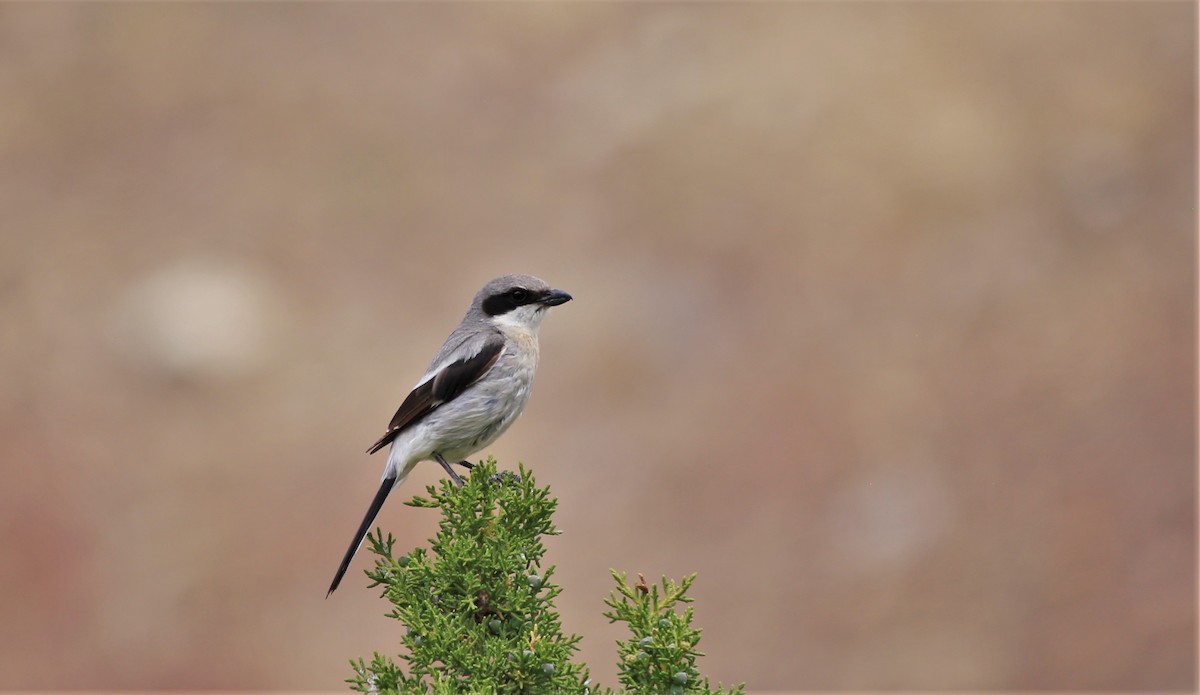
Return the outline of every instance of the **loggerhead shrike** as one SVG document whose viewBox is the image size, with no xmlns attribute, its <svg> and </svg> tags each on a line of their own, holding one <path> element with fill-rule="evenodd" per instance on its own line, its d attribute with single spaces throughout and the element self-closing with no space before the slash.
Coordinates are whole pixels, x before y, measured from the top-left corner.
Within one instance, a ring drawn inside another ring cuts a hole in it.
<svg viewBox="0 0 1200 695">
<path fill-rule="evenodd" d="M 527 404 L 539 356 L 538 329 L 547 309 L 573 299 L 569 293 L 554 289 L 536 277 L 513 274 L 491 280 L 476 295 L 462 322 L 447 338 L 428 369 L 397 410 L 384 435 L 366 451 L 370 455 L 390 444 L 391 448 L 381 484 L 338 569 L 326 597 L 336 589 L 390 491 L 404 480 L 419 461 L 436 460 L 459 486 L 463 482 L 451 467 L 451 461 L 471 468 L 463 459 L 494 442 L 516 419 Z"/>
</svg>

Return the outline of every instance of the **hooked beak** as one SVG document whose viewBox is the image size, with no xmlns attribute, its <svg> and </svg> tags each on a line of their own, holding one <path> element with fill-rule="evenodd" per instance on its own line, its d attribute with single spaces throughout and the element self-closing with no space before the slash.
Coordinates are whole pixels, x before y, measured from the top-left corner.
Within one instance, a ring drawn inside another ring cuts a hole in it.
<svg viewBox="0 0 1200 695">
<path fill-rule="evenodd" d="M 572 297 L 569 293 L 556 289 L 552 289 L 545 294 L 539 301 L 540 304 L 549 307 L 563 304 L 572 299 Z"/>
</svg>

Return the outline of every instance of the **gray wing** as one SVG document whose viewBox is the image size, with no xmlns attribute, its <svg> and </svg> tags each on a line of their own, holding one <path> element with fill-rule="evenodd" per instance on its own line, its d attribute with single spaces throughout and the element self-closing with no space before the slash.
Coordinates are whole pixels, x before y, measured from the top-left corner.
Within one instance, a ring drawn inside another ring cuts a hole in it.
<svg viewBox="0 0 1200 695">
<path fill-rule="evenodd" d="M 449 362 L 431 377 L 426 379 L 413 389 L 400 406 L 391 421 L 385 434 L 367 450 L 367 454 L 373 454 L 388 445 L 405 429 L 419 422 L 441 405 L 456 398 L 491 369 L 498 359 L 504 347 L 503 337 L 498 333 L 488 334 L 478 353 Z"/>
</svg>

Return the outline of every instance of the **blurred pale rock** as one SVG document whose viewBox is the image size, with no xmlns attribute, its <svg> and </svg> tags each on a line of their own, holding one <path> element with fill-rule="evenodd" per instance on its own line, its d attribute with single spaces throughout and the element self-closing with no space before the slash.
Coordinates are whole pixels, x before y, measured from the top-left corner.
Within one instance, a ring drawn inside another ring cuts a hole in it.
<svg viewBox="0 0 1200 695">
<path fill-rule="evenodd" d="M 207 260 L 190 259 L 166 267 L 133 282 L 118 303 L 112 323 L 112 344 L 116 350 L 141 367 L 175 377 L 207 379 L 244 376 L 260 369 L 278 346 L 281 301 L 278 294 L 263 274 L 233 263 Z"/>
<path fill-rule="evenodd" d="M 839 550 L 839 567 L 854 573 L 872 573 L 910 566 L 933 549 L 938 539 L 947 533 L 953 522 L 949 493 L 940 478 L 930 470 L 910 466 L 902 470 L 880 470 L 857 476 L 834 497 L 833 511 L 827 523 L 831 539 Z"/>
</svg>

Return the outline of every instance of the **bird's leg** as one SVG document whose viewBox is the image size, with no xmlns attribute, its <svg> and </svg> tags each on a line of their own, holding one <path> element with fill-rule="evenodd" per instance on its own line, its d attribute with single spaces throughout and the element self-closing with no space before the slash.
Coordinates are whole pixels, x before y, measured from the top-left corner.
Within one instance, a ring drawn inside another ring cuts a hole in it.
<svg viewBox="0 0 1200 695">
<path fill-rule="evenodd" d="M 444 469 L 458 487 L 462 487 L 464 483 L 460 476 L 453 470 L 451 466 L 439 452 L 434 452 L 433 456 Z"/>
<path fill-rule="evenodd" d="M 456 463 L 470 471 L 472 469 L 477 465 L 469 461 L 463 460 Z"/>
</svg>

